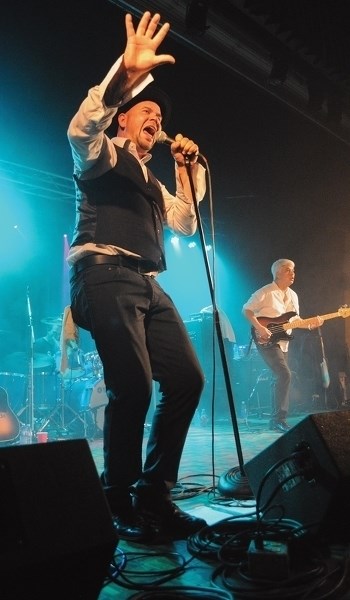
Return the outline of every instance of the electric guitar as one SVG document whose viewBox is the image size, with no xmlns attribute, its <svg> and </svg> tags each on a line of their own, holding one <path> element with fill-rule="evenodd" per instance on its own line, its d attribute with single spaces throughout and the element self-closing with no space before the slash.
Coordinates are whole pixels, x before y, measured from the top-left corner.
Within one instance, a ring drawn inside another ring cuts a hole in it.
<svg viewBox="0 0 350 600">
<path fill-rule="evenodd" d="M 7 442 L 15 440 L 18 436 L 20 431 L 20 424 L 19 420 L 15 414 L 10 407 L 8 401 L 8 396 L 7 392 L 4 388 L 0 387 L 0 442 Z"/>
<path fill-rule="evenodd" d="M 317 327 L 317 316 L 304 319 L 299 318 L 292 321 L 290 321 L 291 318 L 296 316 L 296 313 L 291 311 L 284 314 L 278 317 L 258 317 L 258 322 L 271 332 L 271 337 L 267 340 L 261 336 L 260 336 L 254 327 L 251 328 L 252 337 L 256 344 L 266 347 L 270 346 L 281 340 L 290 340 L 294 337 L 287 331 L 297 328 L 307 329 L 311 327 Z M 320 316 L 324 321 L 330 319 L 341 317 L 345 318 L 350 316 L 350 308 L 345 306 L 338 309 L 338 311 Z"/>
</svg>

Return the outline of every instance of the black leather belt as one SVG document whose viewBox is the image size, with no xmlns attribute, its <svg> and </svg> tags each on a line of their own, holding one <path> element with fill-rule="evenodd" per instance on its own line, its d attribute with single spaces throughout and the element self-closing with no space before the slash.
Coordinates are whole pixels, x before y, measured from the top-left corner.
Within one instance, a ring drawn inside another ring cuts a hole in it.
<svg viewBox="0 0 350 600">
<path fill-rule="evenodd" d="M 76 275 L 86 268 L 97 265 L 114 265 L 123 266 L 138 272 L 138 273 L 143 274 L 151 273 L 153 274 L 159 272 L 159 267 L 154 262 L 123 255 L 91 254 L 77 261 L 71 268 L 72 272 Z"/>
</svg>

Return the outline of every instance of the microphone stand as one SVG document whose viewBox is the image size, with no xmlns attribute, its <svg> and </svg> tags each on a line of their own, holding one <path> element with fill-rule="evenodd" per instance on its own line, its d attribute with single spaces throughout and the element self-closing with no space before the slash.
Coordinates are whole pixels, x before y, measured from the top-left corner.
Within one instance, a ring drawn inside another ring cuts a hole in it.
<svg viewBox="0 0 350 600">
<path fill-rule="evenodd" d="M 328 408 L 327 390 L 330 384 L 330 378 L 328 369 L 327 360 L 325 354 L 323 339 L 321 329 L 321 327 L 318 327 L 318 333 L 320 340 L 321 349 L 322 355 L 322 361 L 320 364 L 321 373 L 322 381 L 322 385 L 324 389 L 324 404 L 325 408 Z"/>
<path fill-rule="evenodd" d="M 244 499 L 250 499 L 254 496 L 247 479 L 244 468 L 244 462 L 234 401 L 233 394 L 227 362 L 223 338 L 218 309 L 216 303 L 213 280 L 211 275 L 209 262 L 205 247 L 205 238 L 199 210 L 196 198 L 189 158 L 186 161 L 186 168 L 189 179 L 193 203 L 197 220 L 197 224 L 209 287 L 213 309 L 213 316 L 223 371 L 234 435 L 239 466 L 231 469 L 225 474 L 220 477 L 218 486 L 219 490 L 223 495 L 235 498 Z M 200 154 L 198 155 L 207 163 L 206 158 Z"/>
<path fill-rule="evenodd" d="M 29 286 L 27 286 L 27 301 L 28 321 L 28 325 L 30 333 L 29 354 L 29 358 L 28 365 L 29 363 L 28 376 L 28 384 L 27 389 L 28 391 L 27 408 L 29 415 L 27 424 L 29 425 L 31 439 L 27 441 L 30 441 L 31 443 L 34 430 L 34 344 L 35 340 L 33 324 L 32 315 L 31 305 L 29 291 Z"/>
</svg>

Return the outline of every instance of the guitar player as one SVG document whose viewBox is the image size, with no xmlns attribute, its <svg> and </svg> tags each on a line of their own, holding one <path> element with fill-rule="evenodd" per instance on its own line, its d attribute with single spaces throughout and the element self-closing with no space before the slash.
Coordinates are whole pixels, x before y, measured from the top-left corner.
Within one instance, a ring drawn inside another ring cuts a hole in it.
<svg viewBox="0 0 350 600">
<path fill-rule="evenodd" d="M 289 410 L 289 395 L 291 383 L 291 371 L 288 365 L 288 348 L 291 329 L 287 329 L 288 323 L 300 319 L 298 294 L 289 287 L 294 283 L 295 275 L 295 263 L 291 260 L 282 258 L 275 261 L 271 267 L 273 281 L 255 291 L 243 306 L 242 313 L 252 326 L 252 336 L 256 344 L 257 349 L 263 360 L 272 371 L 274 380 L 273 384 L 270 429 L 282 433 L 287 432 L 290 428 L 286 420 Z M 323 319 L 318 316 L 307 320 L 307 329 L 313 329 L 323 324 Z"/>
</svg>

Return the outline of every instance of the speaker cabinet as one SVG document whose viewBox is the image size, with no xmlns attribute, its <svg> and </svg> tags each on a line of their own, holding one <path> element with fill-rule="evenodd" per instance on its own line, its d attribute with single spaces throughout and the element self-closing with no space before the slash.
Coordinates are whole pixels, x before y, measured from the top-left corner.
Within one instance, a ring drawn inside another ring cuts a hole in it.
<svg viewBox="0 0 350 600">
<path fill-rule="evenodd" d="M 283 518 L 295 520 L 305 527 L 307 532 L 321 536 L 327 541 L 344 542 L 350 540 L 350 460 L 349 451 L 350 429 L 350 410 L 309 415 L 245 465 L 245 472 L 255 497 L 260 498 L 259 509 L 269 508 L 265 518 Z"/>
<path fill-rule="evenodd" d="M 6 447 L 0 448 L 0 530 L 1 534 L 0 555 L 1 600 L 11 600 L 30 597 L 38 600 L 54 597 L 76 600 L 96 600 L 99 595 L 118 541 L 112 518 L 87 441 L 83 439 Z"/>
</svg>

